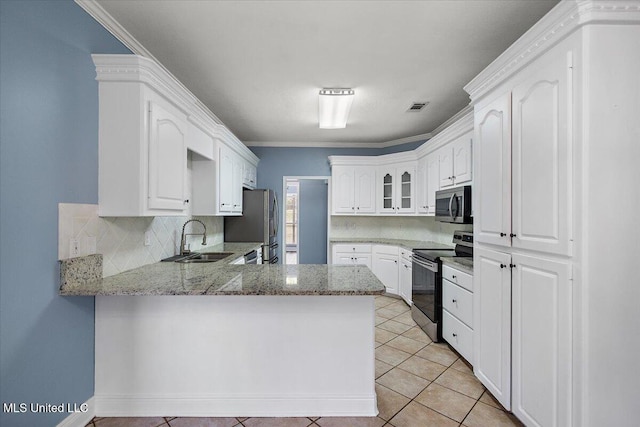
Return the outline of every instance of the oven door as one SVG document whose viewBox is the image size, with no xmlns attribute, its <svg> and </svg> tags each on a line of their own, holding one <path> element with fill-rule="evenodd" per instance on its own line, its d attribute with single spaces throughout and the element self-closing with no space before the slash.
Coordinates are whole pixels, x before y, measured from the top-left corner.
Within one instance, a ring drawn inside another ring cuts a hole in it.
<svg viewBox="0 0 640 427">
<path fill-rule="evenodd" d="M 412 274 L 412 303 L 434 323 L 438 323 L 440 315 L 438 308 L 441 298 L 438 283 L 439 278 L 438 263 L 418 257 L 414 253 L 413 257 Z"/>
</svg>

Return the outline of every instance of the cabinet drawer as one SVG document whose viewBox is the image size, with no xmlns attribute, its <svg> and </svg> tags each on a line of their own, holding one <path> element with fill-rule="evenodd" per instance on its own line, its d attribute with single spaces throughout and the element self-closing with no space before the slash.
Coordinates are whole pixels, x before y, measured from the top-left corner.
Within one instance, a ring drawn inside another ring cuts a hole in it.
<svg viewBox="0 0 640 427">
<path fill-rule="evenodd" d="M 473 329 L 473 294 L 457 285 L 455 285 L 447 280 L 442 280 L 442 306 L 459 319 L 466 325 Z"/>
<path fill-rule="evenodd" d="M 354 244 L 344 243 L 339 244 L 333 244 L 333 252 L 337 252 L 348 253 L 346 252 L 355 253 L 371 253 L 372 244 L 360 244 L 352 243 Z"/>
<path fill-rule="evenodd" d="M 452 283 L 447 280 L 443 280 L 442 301 L 443 307 L 469 327 L 473 327 L 472 321 L 473 317 L 473 313 L 472 309 L 473 305 L 473 294 L 470 292 Z"/>
<path fill-rule="evenodd" d="M 445 309 L 443 312 L 443 338 L 463 357 L 470 363 L 473 364 L 472 354 L 473 350 L 473 330 L 465 325 Z"/>
<path fill-rule="evenodd" d="M 400 248 L 399 251 L 401 258 L 411 264 L 412 258 L 411 259 L 412 251 L 402 248 Z"/>
<path fill-rule="evenodd" d="M 446 265 L 443 265 L 443 270 L 442 272 L 443 278 L 464 288 L 472 292 L 473 292 L 472 281 L 472 276 L 469 274 L 458 270 Z"/>
</svg>

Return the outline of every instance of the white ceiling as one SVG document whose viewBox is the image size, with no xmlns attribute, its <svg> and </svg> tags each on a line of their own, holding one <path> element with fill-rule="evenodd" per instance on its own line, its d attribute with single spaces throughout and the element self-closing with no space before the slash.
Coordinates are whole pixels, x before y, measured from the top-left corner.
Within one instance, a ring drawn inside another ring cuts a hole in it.
<svg viewBox="0 0 640 427">
<path fill-rule="evenodd" d="M 429 133 L 469 103 L 469 97 L 461 88 L 467 83 L 556 4 L 558 0 L 329 1 L 97 0 L 99 4 L 227 125 L 244 143 L 261 142 L 305 143 L 311 146 L 334 142 L 355 143 L 381 143 Z M 324 87 L 352 87 L 356 93 L 346 129 L 330 130 L 318 128 L 318 91 Z M 406 112 L 412 102 L 430 102 L 422 112 Z"/>
</svg>

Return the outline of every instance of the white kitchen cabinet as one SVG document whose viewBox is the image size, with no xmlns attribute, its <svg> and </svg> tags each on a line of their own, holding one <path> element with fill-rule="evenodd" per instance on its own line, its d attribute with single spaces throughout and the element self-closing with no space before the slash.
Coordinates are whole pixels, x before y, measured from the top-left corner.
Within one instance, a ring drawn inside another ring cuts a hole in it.
<svg viewBox="0 0 640 427">
<path fill-rule="evenodd" d="M 252 190 L 256 188 L 257 182 L 257 168 L 252 164 L 246 161 L 242 162 L 242 187 Z"/>
<path fill-rule="evenodd" d="M 379 213 L 396 214 L 402 214 L 415 213 L 415 191 L 416 169 L 416 162 L 407 162 L 399 164 L 384 166 L 379 170 L 377 190 L 378 194 L 377 201 Z"/>
<path fill-rule="evenodd" d="M 435 215 L 435 193 L 440 189 L 439 176 L 439 157 L 437 153 L 432 153 L 422 157 L 418 160 L 417 167 L 416 198 L 416 204 L 417 212 L 422 214 Z"/>
<path fill-rule="evenodd" d="M 387 293 L 398 295 L 399 291 L 398 287 L 399 281 L 399 256 L 398 247 L 385 245 L 373 245 L 372 250 L 372 271 L 385 286 Z"/>
<path fill-rule="evenodd" d="M 416 209 L 418 213 L 423 214 L 428 213 L 427 205 L 428 183 L 427 158 L 425 156 L 418 159 L 417 163 L 416 172 Z"/>
<path fill-rule="evenodd" d="M 188 207 L 187 181 L 187 119 L 185 114 L 157 92 L 138 82 L 99 82 L 99 216 L 126 216 L 185 215 Z"/>
<path fill-rule="evenodd" d="M 471 182 L 472 178 L 472 132 L 471 132 L 460 137 L 443 147 L 438 151 L 439 161 L 439 184 L 440 188 L 446 188 L 454 186 L 461 185 Z"/>
<path fill-rule="evenodd" d="M 370 214 L 375 213 L 375 168 L 368 166 L 334 166 L 332 169 L 332 213 L 337 214 Z"/>
<path fill-rule="evenodd" d="M 474 373 L 495 398 L 509 411 L 511 407 L 511 277 L 510 270 L 511 258 L 510 254 L 499 252 L 481 247 L 474 247 L 474 281 L 473 285 L 474 293 L 473 319 L 474 331 L 474 354 L 473 359 Z"/>
<path fill-rule="evenodd" d="M 332 264 L 345 265 L 351 265 L 358 264 L 365 265 L 371 269 L 372 267 L 372 247 L 370 244 L 348 243 L 332 244 Z"/>
<path fill-rule="evenodd" d="M 400 257 L 399 258 L 400 263 L 399 270 L 399 294 L 410 307 L 412 304 L 412 263 L 411 256 L 412 252 L 403 248 L 399 248 Z"/>
<path fill-rule="evenodd" d="M 238 155 L 232 150 L 223 145 L 219 149 L 220 174 L 219 185 L 219 211 L 224 214 L 242 214 L 242 162 Z"/>
<path fill-rule="evenodd" d="M 475 184 L 473 190 L 474 222 L 474 242 L 490 244 L 506 247 L 510 247 L 511 218 L 511 94 L 507 93 L 500 96 L 475 112 L 475 133 L 474 156 Z"/>
<path fill-rule="evenodd" d="M 476 181 L 474 188 L 474 202 L 476 242 L 563 255 L 571 255 L 571 196 L 572 190 L 571 167 L 572 146 L 570 142 L 572 109 L 571 57 L 566 50 L 559 50 L 528 69 L 518 85 L 510 92 L 498 97 L 476 111 L 475 116 L 477 145 L 475 143 Z"/>
<path fill-rule="evenodd" d="M 511 411 L 527 425 L 552 426 L 558 427 L 571 425 L 571 410 L 572 314 L 572 288 L 570 278 L 570 262 L 566 260 L 554 260 L 514 253 L 512 257 L 512 391 Z"/>
<path fill-rule="evenodd" d="M 468 361 L 473 365 L 473 336 L 474 332 L 473 319 L 473 301 L 472 284 L 473 276 L 449 265 L 443 263 L 442 274 L 443 338 L 463 356 Z"/>
<path fill-rule="evenodd" d="M 457 318 L 447 311 L 443 309 L 443 319 L 442 334 L 444 339 L 464 358 L 469 361 L 472 361 L 473 351 L 473 330 L 466 325 Z"/>
</svg>

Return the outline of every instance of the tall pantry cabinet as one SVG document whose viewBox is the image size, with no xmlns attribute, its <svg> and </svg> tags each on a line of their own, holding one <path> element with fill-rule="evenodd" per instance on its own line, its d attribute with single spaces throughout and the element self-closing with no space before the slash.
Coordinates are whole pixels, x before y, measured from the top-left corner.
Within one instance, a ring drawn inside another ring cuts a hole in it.
<svg viewBox="0 0 640 427">
<path fill-rule="evenodd" d="M 505 408 L 509 409 L 527 426 L 567 426 L 632 425 L 639 412 L 626 394 L 633 393 L 633 383 L 607 361 L 609 351 L 599 342 L 602 337 L 624 355 L 640 351 L 640 338 L 629 338 L 624 319 L 634 318 L 623 303 L 607 306 L 591 298 L 605 287 L 623 301 L 633 292 L 637 302 L 640 293 L 619 276 L 606 278 L 602 271 L 621 270 L 633 278 L 632 264 L 613 257 L 608 265 L 587 255 L 614 250 L 610 243 L 616 241 L 616 250 L 633 245 L 613 233 L 605 241 L 603 230 L 620 230 L 620 223 L 634 229 L 629 216 L 611 215 L 602 206 L 615 210 L 619 203 L 640 205 L 638 198 L 630 201 L 628 193 L 639 194 L 630 181 L 606 179 L 621 174 L 638 181 L 640 174 L 623 168 L 633 167 L 628 159 L 630 146 L 638 154 L 640 94 L 637 78 L 640 73 L 640 2 L 612 2 L 563 1 L 466 87 L 474 106 L 474 331 L 474 373 Z M 631 119 L 635 113 L 635 127 L 622 123 L 617 114 Z M 617 383 L 614 395 L 604 392 L 613 377 Z M 633 363 L 628 356 L 616 356 L 620 363 Z M 596 146 L 599 157 L 590 156 Z M 611 147 L 608 151 L 599 149 L 603 145 Z"/>
</svg>

